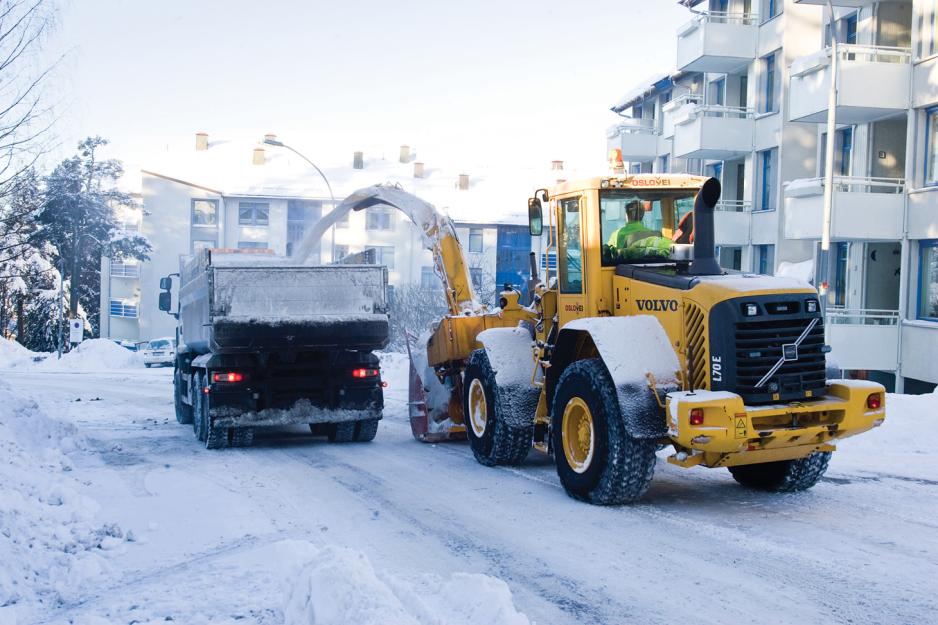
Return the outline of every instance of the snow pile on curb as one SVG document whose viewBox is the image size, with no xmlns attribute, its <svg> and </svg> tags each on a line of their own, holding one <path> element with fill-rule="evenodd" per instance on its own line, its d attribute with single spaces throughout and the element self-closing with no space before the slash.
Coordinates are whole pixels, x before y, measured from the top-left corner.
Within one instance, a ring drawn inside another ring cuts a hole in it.
<svg viewBox="0 0 938 625">
<path fill-rule="evenodd" d="M 61 359 L 57 359 L 53 356 L 38 364 L 38 368 L 51 371 L 91 371 L 142 367 L 142 361 L 139 354 L 128 350 L 107 339 L 90 339 L 82 342 L 71 351 L 63 355 Z"/>
<path fill-rule="evenodd" d="M 104 552 L 120 548 L 127 539 L 116 525 L 96 525 L 94 518 L 99 504 L 75 491 L 70 459 L 63 453 L 76 447 L 74 427 L 52 419 L 45 415 L 34 402 L 17 395 L 6 382 L 0 381 L 0 484 L 0 623 L 16 622 L 42 604 L 46 609 L 77 600 L 81 594 L 108 567 Z"/>
<path fill-rule="evenodd" d="M 277 546 L 284 563 L 283 581 L 287 591 L 283 610 L 285 625 L 442 625 L 473 625 L 481 623 L 488 625 L 530 625 L 530 621 L 515 609 L 509 588 L 503 581 L 481 574 L 453 574 L 447 580 L 427 575 L 414 580 L 383 576 L 377 573 L 366 556 L 354 550 L 332 546 L 319 547 L 303 541 L 285 541 Z"/>
<path fill-rule="evenodd" d="M 20 366 L 31 362 L 35 354 L 19 343 L 0 336 L 0 367 L 9 368 Z"/>
</svg>

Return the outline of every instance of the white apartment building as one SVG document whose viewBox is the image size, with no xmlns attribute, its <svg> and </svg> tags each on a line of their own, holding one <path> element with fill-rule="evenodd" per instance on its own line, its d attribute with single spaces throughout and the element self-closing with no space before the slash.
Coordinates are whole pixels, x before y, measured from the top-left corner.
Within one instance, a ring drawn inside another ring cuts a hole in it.
<svg viewBox="0 0 938 625">
<path fill-rule="evenodd" d="M 721 179 L 724 194 L 715 221 L 720 260 L 724 267 L 766 273 L 808 268 L 816 283 L 829 282 L 827 335 L 836 363 L 856 376 L 868 376 L 906 393 L 928 391 L 938 383 L 938 247 L 938 5 L 935 0 L 835 0 L 832 20 L 824 0 L 680 0 L 689 9 L 688 20 L 676 30 L 677 66 L 673 72 L 644 81 L 612 107 L 622 118 L 606 132 L 608 149 L 619 150 L 630 171 L 703 173 Z M 818 275 L 830 82 L 832 32 L 837 33 L 838 61 L 831 256 L 828 276 Z"/>
<path fill-rule="evenodd" d="M 128 226 L 147 237 L 153 248 L 148 261 L 136 263 L 101 260 L 101 337 L 138 341 L 174 335 L 175 319 L 157 309 L 160 278 L 179 271 L 180 259 L 203 247 L 266 250 L 289 257 L 305 232 L 332 207 L 332 199 L 322 177 L 302 159 L 281 148 L 259 142 L 213 141 L 201 132 L 196 137 L 195 148 L 172 151 L 141 174 L 141 210 L 127 217 Z M 453 218 L 478 290 L 494 301 L 494 291 L 507 281 L 526 290 L 532 246 L 539 252 L 540 239 L 532 241 L 527 228 L 526 199 L 542 180 L 558 172 L 547 170 L 511 176 L 492 175 L 485 171 L 450 173 L 415 160 L 411 150 L 404 145 L 390 158 L 350 155 L 346 165 L 323 168 L 337 202 L 355 190 L 376 183 L 395 183 L 431 202 Z M 430 253 L 423 249 L 417 229 L 398 210 L 374 208 L 351 214 L 328 231 L 309 262 L 327 263 L 367 249 L 375 249 L 377 263 L 388 266 L 391 286 L 414 284 L 430 290 L 440 288 Z"/>
</svg>

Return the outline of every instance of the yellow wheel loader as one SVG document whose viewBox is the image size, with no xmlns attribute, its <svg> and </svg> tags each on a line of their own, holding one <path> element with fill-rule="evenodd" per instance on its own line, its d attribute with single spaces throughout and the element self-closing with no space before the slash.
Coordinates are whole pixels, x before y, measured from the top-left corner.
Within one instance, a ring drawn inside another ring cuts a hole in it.
<svg viewBox="0 0 938 625">
<path fill-rule="evenodd" d="M 713 211 L 721 193 L 718 180 L 686 175 L 623 175 L 561 183 L 550 190 L 539 190 L 528 202 L 531 235 L 542 236 L 544 207 L 548 207 L 547 252 L 557 257 L 557 272 L 537 284 L 531 304 L 522 305 L 518 291 L 506 286 L 497 308 L 485 308 L 473 292 L 467 264 L 451 221 L 422 200 L 396 187 L 377 186 L 359 190 L 343 202 L 339 212 L 380 204 L 400 208 L 418 225 L 444 285 L 450 312 L 411 345 L 410 416 L 415 437 L 425 442 L 467 437 L 476 459 L 484 465 L 518 465 L 532 448 L 553 455 L 561 483 L 571 496 L 596 504 L 621 504 L 637 500 L 648 490 L 660 446 L 674 447 L 668 461 L 679 466 L 725 467 L 744 486 L 778 492 L 811 488 L 825 472 L 836 440 L 869 430 L 885 420 L 885 388 L 869 381 L 827 380 L 823 318 L 818 294 L 809 284 L 793 279 L 721 270 L 714 256 Z"/>
</svg>

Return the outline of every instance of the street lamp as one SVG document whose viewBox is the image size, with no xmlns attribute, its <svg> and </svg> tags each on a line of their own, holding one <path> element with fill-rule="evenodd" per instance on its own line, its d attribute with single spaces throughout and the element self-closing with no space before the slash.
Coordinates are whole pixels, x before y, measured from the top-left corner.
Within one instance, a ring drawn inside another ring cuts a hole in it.
<svg viewBox="0 0 938 625">
<path fill-rule="evenodd" d="M 834 150 L 836 127 L 837 84 L 838 72 L 838 44 L 835 15 L 832 0 L 826 0 L 830 16 L 831 50 L 830 70 L 831 74 L 828 102 L 825 154 L 824 189 L 823 200 L 823 213 L 821 239 L 821 250 L 819 260 L 819 272 L 821 280 L 819 287 L 822 314 L 826 319 L 829 272 L 830 242 L 831 221 L 833 200 Z"/>
<path fill-rule="evenodd" d="M 295 149 L 274 138 L 268 136 L 264 138 L 263 143 L 272 146 L 284 148 L 292 152 L 307 162 L 310 166 L 314 168 L 324 181 L 329 192 L 331 203 L 331 210 L 335 210 L 336 204 L 335 198 L 330 184 L 327 178 L 320 168 L 310 159 Z M 332 229 L 332 257 L 335 258 L 335 227 L 333 224 Z"/>
</svg>

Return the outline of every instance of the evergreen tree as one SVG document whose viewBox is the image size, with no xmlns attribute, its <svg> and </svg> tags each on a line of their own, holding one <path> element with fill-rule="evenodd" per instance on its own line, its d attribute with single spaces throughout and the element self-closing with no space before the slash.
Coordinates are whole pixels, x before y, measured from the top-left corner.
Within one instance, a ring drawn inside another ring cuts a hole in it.
<svg viewBox="0 0 938 625">
<path fill-rule="evenodd" d="M 69 290 L 69 316 L 78 316 L 79 306 L 85 310 L 92 334 L 97 334 L 99 324 L 100 282 L 100 260 L 103 255 L 117 260 L 126 259 L 146 260 L 151 247 L 146 239 L 138 234 L 123 231 L 116 214 L 117 208 L 136 206 L 132 196 L 116 188 L 116 182 L 124 172 L 120 160 L 102 158 L 99 150 L 108 143 L 100 137 L 89 137 L 78 145 L 78 154 L 61 162 L 47 178 L 38 220 L 41 225 L 40 236 L 42 241 L 50 244 L 55 248 L 54 265 L 61 259 Z"/>
</svg>

